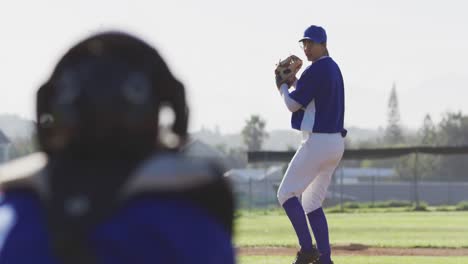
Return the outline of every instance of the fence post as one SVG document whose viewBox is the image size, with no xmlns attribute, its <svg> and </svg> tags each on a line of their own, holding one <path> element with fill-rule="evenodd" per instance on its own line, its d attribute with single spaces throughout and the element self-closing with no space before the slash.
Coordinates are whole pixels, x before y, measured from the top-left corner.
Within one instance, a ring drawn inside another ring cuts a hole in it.
<svg viewBox="0 0 468 264">
<path fill-rule="evenodd" d="M 249 211 L 251 211 L 252 207 L 252 177 L 249 177 Z"/>
<path fill-rule="evenodd" d="M 267 172 L 268 170 L 266 165 L 265 167 L 264 179 L 265 183 L 265 202 L 264 207 L 267 207 L 269 203 L 269 191 L 268 176 Z"/>
<path fill-rule="evenodd" d="M 451 196 L 451 180 L 449 179 L 446 180 L 447 184 L 447 205 L 449 205 L 452 203 L 451 199 L 452 201 Z"/>
<path fill-rule="evenodd" d="M 340 211 L 343 212 L 344 212 L 343 197 L 343 175 L 344 177 L 343 167 L 341 167 L 340 180 Z"/>
<path fill-rule="evenodd" d="M 415 152 L 414 169 L 414 198 L 417 209 L 418 208 L 420 204 L 419 201 L 418 184 L 418 152 Z"/>
<path fill-rule="evenodd" d="M 372 200 L 371 202 L 373 208 L 375 204 L 375 176 L 376 178 L 375 172 L 372 176 L 371 181 L 371 193 L 372 191 L 371 196 Z M 377 173 L 380 174 L 380 168 L 377 168 Z"/>
</svg>

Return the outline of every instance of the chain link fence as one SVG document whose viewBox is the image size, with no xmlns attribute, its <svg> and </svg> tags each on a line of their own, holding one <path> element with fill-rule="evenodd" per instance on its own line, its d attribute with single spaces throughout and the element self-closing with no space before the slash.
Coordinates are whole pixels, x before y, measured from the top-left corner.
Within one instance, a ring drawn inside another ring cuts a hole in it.
<svg viewBox="0 0 468 264">
<path fill-rule="evenodd" d="M 468 146 L 460 147 L 419 147 L 376 149 L 362 149 L 346 150 L 341 164 L 335 171 L 324 206 L 342 205 L 348 202 L 363 202 L 372 204 L 382 201 L 409 202 L 419 206 L 422 202 L 432 205 L 454 205 L 462 201 L 468 201 Z M 239 207 L 245 209 L 278 207 L 276 192 L 289 162 L 295 152 L 263 152 L 248 152 L 249 169 L 229 170 L 226 174 L 232 181 Z"/>
</svg>

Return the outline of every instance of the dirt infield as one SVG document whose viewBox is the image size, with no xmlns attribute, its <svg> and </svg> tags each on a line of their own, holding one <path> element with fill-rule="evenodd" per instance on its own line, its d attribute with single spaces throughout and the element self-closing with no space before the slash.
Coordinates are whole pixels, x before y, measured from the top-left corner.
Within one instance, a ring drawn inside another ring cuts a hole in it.
<svg viewBox="0 0 468 264">
<path fill-rule="evenodd" d="M 453 249 L 447 248 L 376 248 L 358 244 L 350 244 L 352 245 L 340 246 L 332 246 L 332 255 L 343 255 L 347 256 L 351 255 L 362 256 L 468 256 L 468 248 L 457 248 Z M 253 256 L 257 255 L 262 256 L 268 255 L 269 256 L 296 255 L 297 249 L 296 248 L 276 247 L 244 247 L 242 248 L 237 248 L 237 254 L 244 256 Z"/>
</svg>

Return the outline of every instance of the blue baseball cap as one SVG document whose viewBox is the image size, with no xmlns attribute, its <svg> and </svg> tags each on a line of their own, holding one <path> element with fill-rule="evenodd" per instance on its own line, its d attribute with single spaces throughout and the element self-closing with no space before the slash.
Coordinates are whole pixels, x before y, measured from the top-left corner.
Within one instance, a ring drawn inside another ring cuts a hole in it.
<svg viewBox="0 0 468 264">
<path fill-rule="evenodd" d="M 327 41 L 327 36 L 325 31 L 324 28 L 320 27 L 321 26 L 312 25 L 305 30 L 303 38 L 298 41 L 300 42 L 304 40 L 309 40 L 313 41 L 317 43 L 323 43 Z"/>
</svg>

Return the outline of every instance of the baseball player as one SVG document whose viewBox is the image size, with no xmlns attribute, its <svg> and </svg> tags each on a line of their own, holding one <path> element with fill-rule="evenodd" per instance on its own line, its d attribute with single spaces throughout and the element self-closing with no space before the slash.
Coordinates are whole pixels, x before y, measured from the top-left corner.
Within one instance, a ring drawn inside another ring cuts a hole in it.
<svg viewBox="0 0 468 264">
<path fill-rule="evenodd" d="M 290 220 L 298 237 L 300 249 L 296 257 L 295 264 L 304 264 L 315 263 L 332 264 L 327 222 L 322 206 L 325 197 L 333 174 L 341 159 L 344 151 L 344 138 L 347 131 L 343 128 L 344 112 L 344 87 L 342 75 L 338 66 L 332 58 L 328 56 L 326 31 L 321 27 L 313 25 L 305 30 L 303 38 L 299 41 L 307 58 L 312 64 L 306 68 L 298 80 L 294 76 L 283 83 L 277 83 L 281 95 L 288 110 L 292 112 L 291 124 L 293 129 L 301 130 L 303 134 L 303 140 L 290 163 L 277 193 L 278 199 Z M 307 223 L 306 215 L 309 221 L 317 244 L 317 249 L 313 244 Z M 296 88 L 292 92 L 288 89 L 292 87 Z"/>
<path fill-rule="evenodd" d="M 218 164 L 208 160 L 187 157 L 179 151 L 187 135 L 188 110 L 185 101 L 184 87 L 173 75 L 155 49 L 143 41 L 125 33 L 105 32 L 88 38 L 70 49 L 60 60 L 49 79 L 39 90 L 37 96 L 37 131 L 41 152 L 10 163 L 0 168 L 0 187 L 3 193 L 0 205 L 0 264 L 7 264 L 66 264 L 202 263 L 207 264 L 234 263 L 234 254 L 231 240 L 233 213 L 233 201 L 229 187 Z M 174 140 L 171 144 L 163 144 L 158 123 L 158 111 L 163 105 L 173 110 L 175 119 L 169 130 Z"/>
</svg>

